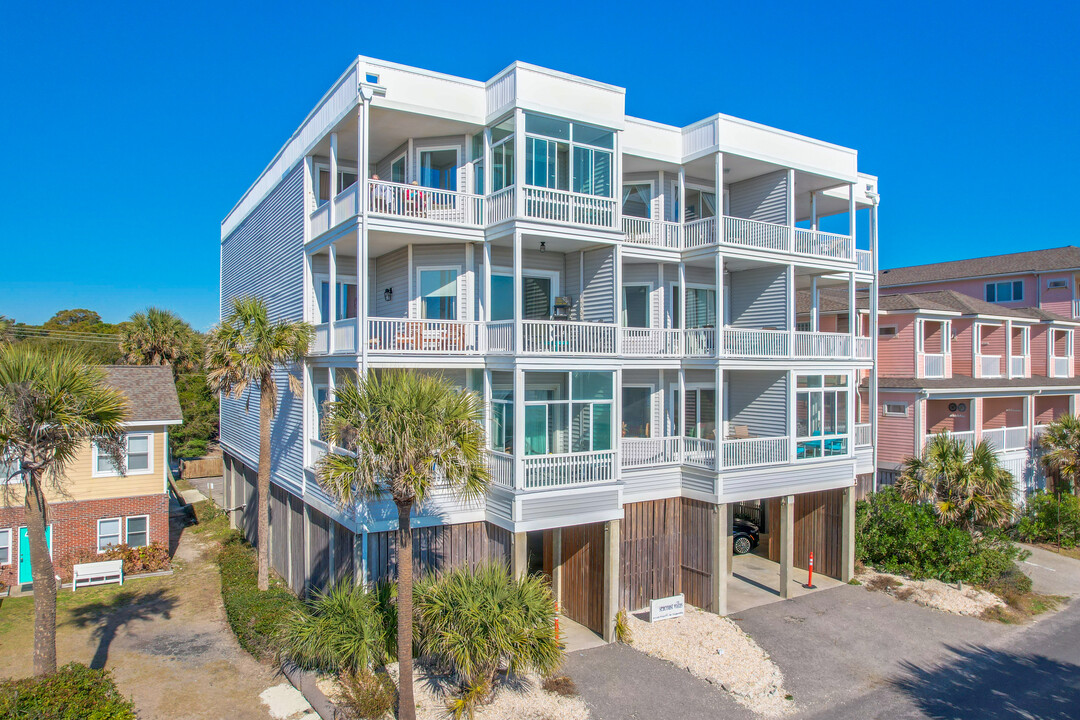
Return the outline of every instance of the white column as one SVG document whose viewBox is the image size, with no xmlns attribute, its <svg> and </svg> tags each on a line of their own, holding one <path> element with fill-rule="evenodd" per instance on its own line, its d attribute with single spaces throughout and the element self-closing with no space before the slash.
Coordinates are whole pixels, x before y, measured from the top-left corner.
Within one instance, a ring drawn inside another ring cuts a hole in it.
<svg viewBox="0 0 1080 720">
<path fill-rule="evenodd" d="M 360 102 L 357 115 L 358 126 L 357 131 L 357 188 L 360 217 L 357 246 L 357 302 L 356 347 L 360 356 L 359 369 L 361 378 L 366 378 L 368 372 L 370 296 L 371 290 L 369 247 L 368 215 L 370 211 L 370 193 L 368 189 L 368 174 L 370 162 L 370 88 L 362 88 L 360 94 Z"/>
<path fill-rule="evenodd" d="M 872 438 L 874 478 L 873 483 L 873 490 L 877 491 L 877 465 L 878 371 L 877 367 L 878 347 L 878 295 L 877 222 L 877 205 L 878 199 L 876 195 L 872 198 L 870 220 L 870 244 L 872 268 L 870 294 L 870 331 L 871 353 L 873 362 L 870 379 L 870 411 L 872 418 Z"/>
<path fill-rule="evenodd" d="M 679 438 L 680 456 L 684 455 L 685 449 L 683 440 L 686 436 L 685 420 L 686 398 L 685 369 L 680 366 L 678 373 L 679 400 L 677 409 L 678 415 L 676 424 L 677 434 Z"/>
<path fill-rule="evenodd" d="M 680 339 L 682 354 L 685 355 L 687 346 L 686 337 L 687 337 L 686 316 L 686 283 L 685 262 L 680 261 L 678 265 L 679 308 L 678 317 L 673 317 L 673 322 L 677 322 L 677 327 L 680 328 Z"/>
<path fill-rule="evenodd" d="M 789 345 L 789 356 L 795 356 L 795 283 L 794 264 L 788 264 L 787 268 L 786 287 L 786 303 L 787 325 Z"/>
<path fill-rule="evenodd" d="M 491 401 L 492 397 L 491 370 L 485 367 L 482 371 L 482 396 L 485 410 L 484 411 L 483 425 L 485 430 L 485 437 L 489 445 L 491 444 L 491 426 L 492 408 Z"/>
<path fill-rule="evenodd" d="M 1005 377 L 1010 380 L 1013 376 L 1012 367 L 1012 321 L 1007 319 L 1004 326 L 1005 336 L 1005 349 L 1003 362 L 1005 363 Z"/>
<path fill-rule="evenodd" d="M 516 354 L 520 354 L 524 352 L 523 332 L 523 301 L 522 244 L 523 240 L 521 231 L 515 230 L 513 238 L 513 279 L 514 295 L 513 302 L 514 314 L 514 346 Z"/>
<path fill-rule="evenodd" d="M 686 194 L 685 183 L 685 168 L 680 165 L 678 176 L 679 187 L 678 192 L 678 201 L 679 205 L 675 220 L 680 223 L 684 223 L 686 216 L 686 211 L 685 198 Z"/>
<path fill-rule="evenodd" d="M 729 522 L 729 504 L 719 504 L 712 507 L 713 523 L 713 535 L 711 540 L 715 544 L 712 554 L 712 563 L 711 572 L 713 580 L 712 587 L 712 610 L 722 616 L 727 614 L 728 595 L 727 591 L 729 572 L 731 568 L 728 553 L 725 549 L 731 548 L 731 526 Z"/>
<path fill-rule="evenodd" d="M 513 371 L 514 375 L 513 408 L 514 415 L 513 438 L 514 472 L 514 478 L 515 488 L 519 490 L 524 489 L 524 447 L 525 435 L 524 431 L 525 419 L 525 407 L 524 403 L 525 395 L 524 371 L 516 365 Z"/>
<path fill-rule="evenodd" d="M 329 205 L 328 210 L 329 227 L 333 228 L 336 222 L 334 203 L 333 201 L 336 194 L 336 190 L 338 170 L 338 134 L 335 132 L 330 134 L 330 155 L 329 186 L 327 193 Z"/>
<path fill-rule="evenodd" d="M 780 544 L 780 599 L 788 599 L 791 595 L 791 585 L 793 581 L 794 561 L 794 511 L 795 495 L 781 497 L 779 522 Z"/>
<path fill-rule="evenodd" d="M 329 245 L 329 281 L 328 318 L 329 322 L 328 341 L 328 349 L 330 354 L 334 353 L 336 348 L 335 337 L 335 329 L 337 317 L 337 250 L 336 243 Z"/>
<path fill-rule="evenodd" d="M 714 440 L 715 446 L 714 468 L 719 473 L 723 466 L 723 441 L 725 436 L 723 423 L 725 402 L 723 380 L 723 369 L 718 365 L 715 370 L 714 410 L 715 434 Z"/>
<path fill-rule="evenodd" d="M 475 244 L 470 242 L 465 245 L 467 275 L 466 280 L 466 291 L 467 305 L 465 315 L 465 320 L 470 321 L 475 320 L 476 306 L 477 301 L 476 294 L 476 271 Z"/>
<path fill-rule="evenodd" d="M 526 154 L 525 131 L 525 112 L 517 107 L 514 112 L 515 121 L 513 141 L 515 145 L 514 173 L 516 217 L 524 217 L 526 208 L 525 197 L 525 173 L 526 167 L 525 162 Z"/>
<path fill-rule="evenodd" d="M 855 184 L 849 184 L 848 202 L 849 224 L 849 235 L 852 240 L 852 248 L 854 246 L 856 235 L 856 213 L 855 190 Z"/>
<path fill-rule="evenodd" d="M 614 467 L 617 476 L 621 474 L 621 429 L 623 425 L 622 389 L 623 385 L 623 371 L 621 367 L 615 371 L 614 376 L 613 401 L 612 445 L 614 449 Z"/>
<path fill-rule="evenodd" d="M 311 199 L 314 193 L 314 159 L 311 155 L 307 155 L 304 161 L 305 172 L 304 179 L 303 219 L 304 225 L 304 233 L 305 243 L 312 239 L 311 230 L 310 215 L 314 208 L 311 203 Z M 317 200 L 315 205 L 317 208 Z"/>
<path fill-rule="evenodd" d="M 857 356 L 856 349 L 856 339 L 858 335 L 858 311 L 856 305 L 856 289 L 855 272 L 848 273 L 848 299 L 849 315 L 850 355 L 853 359 Z"/>
<path fill-rule="evenodd" d="M 717 152 L 715 156 L 714 169 L 716 176 L 715 188 L 716 198 L 717 226 L 716 230 L 717 236 L 717 241 L 721 246 L 725 241 L 725 236 L 726 224 L 724 220 L 724 188 L 723 173 L 724 157 L 723 152 Z M 718 316 L 717 327 L 722 327 L 722 316 Z M 718 285 L 718 297 L 719 295 L 719 283 Z"/>
<path fill-rule="evenodd" d="M 815 190 L 810 192 L 811 210 L 811 229 L 817 232 L 818 228 L 817 201 L 818 191 Z"/>
<path fill-rule="evenodd" d="M 715 256 L 715 307 L 716 319 L 715 326 L 716 330 L 715 353 L 717 357 L 722 357 L 724 353 L 724 334 L 725 328 L 724 315 L 725 311 L 724 302 L 724 256 L 718 252 Z"/>
<path fill-rule="evenodd" d="M 485 195 L 491 195 L 494 191 L 492 186 L 493 180 L 492 157 L 491 131 L 491 127 L 485 127 L 483 134 L 484 145 L 483 150 L 483 187 Z"/>
<path fill-rule="evenodd" d="M 818 277 L 815 274 L 811 279 L 811 294 L 810 327 L 811 331 L 816 332 L 820 332 L 819 315 Z"/>
<path fill-rule="evenodd" d="M 788 245 L 787 250 L 790 252 L 794 250 L 795 220 L 795 169 L 787 169 L 787 210 L 786 208 L 788 231 Z"/>
<path fill-rule="evenodd" d="M 490 241 L 484 241 L 483 246 L 482 295 L 481 320 L 487 322 L 491 322 L 491 248 Z"/>
<path fill-rule="evenodd" d="M 615 269 L 614 280 L 615 284 L 614 293 L 614 321 L 616 326 L 615 343 L 615 355 L 621 357 L 622 351 L 622 315 L 621 311 L 623 287 L 623 251 L 622 242 L 614 244 L 614 259 Z"/>
</svg>

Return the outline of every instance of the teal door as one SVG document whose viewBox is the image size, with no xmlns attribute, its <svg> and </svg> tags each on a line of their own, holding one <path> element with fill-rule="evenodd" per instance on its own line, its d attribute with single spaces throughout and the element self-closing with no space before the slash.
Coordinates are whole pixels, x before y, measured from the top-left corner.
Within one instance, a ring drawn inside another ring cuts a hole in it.
<svg viewBox="0 0 1080 720">
<path fill-rule="evenodd" d="M 21 584 L 32 583 L 32 572 L 27 528 L 23 527 L 19 529 L 19 553 L 18 582 Z M 51 525 L 46 528 L 46 534 L 47 544 L 51 553 Z"/>
</svg>

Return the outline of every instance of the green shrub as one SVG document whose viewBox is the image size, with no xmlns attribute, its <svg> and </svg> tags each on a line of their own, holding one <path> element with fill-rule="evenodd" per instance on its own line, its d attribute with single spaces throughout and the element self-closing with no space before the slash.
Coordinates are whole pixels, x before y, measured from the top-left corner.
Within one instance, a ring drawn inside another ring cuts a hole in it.
<svg viewBox="0 0 1080 720">
<path fill-rule="evenodd" d="M 883 572 L 902 574 L 916 579 L 933 578 L 950 583 L 959 581 L 984 585 L 1014 568 L 1013 561 L 1021 557 L 1021 551 L 998 531 L 970 532 L 955 525 L 941 524 L 933 507 L 927 504 L 911 504 L 904 501 L 896 490 L 887 488 L 858 503 L 856 525 L 856 552 L 858 560 Z"/>
<path fill-rule="evenodd" d="M 461 683 L 463 706 L 454 707 L 454 712 L 470 711 L 476 703 L 485 701 L 493 688 L 496 673 L 502 667 L 513 673 L 534 671 L 546 676 L 555 671 L 563 660 L 563 652 L 555 628 L 555 601 L 546 582 L 540 575 L 514 579 L 504 565 L 489 564 L 473 569 L 467 567 L 456 569 L 437 577 L 428 576 L 417 584 L 415 596 L 415 613 L 418 643 L 423 653 L 445 664 Z"/>
<path fill-rule="evenodd" d="M 1031 592 L 1032 588 L 1032 580 L 1017 567 L 1013 566 L 998 576 L 985 583 L 984 587 L 991 592 L 1000 597 L 1010 606 L 1016 606 L 1022 597 Z"/>
<path fill-rule="evenodd" d="M 56 673 L 39 678 L 0 681 L 0 718 L 20 718 L 26 720 L 134 720 L 136 716 L 133 705 L 117 689 L 108 671 L 92 669 L 84 665 L 74 662 L 60 668 Z"/>
<path fill-rule="evenodd" d="M 1080 544 L 1080 498 L 1073 495 L 1062 495 L 1060 499 L 1051 494 L 1039 493 L 1028 499 L 1021 517 L 1014 530 L 1016 537 L 1027 542 L 1037 542 L 1058 543 L 1065 548 L 1072 548 Z"/>
<path fill-rule="evenodd" d="M 356 672 L 343 672 L 339 678 L 342 694 L 336 703 L 339 714 L 347 720 L 380 720 L 392 716 L 396 699 L 396 688 L 391 678 L 384 672 L 374 672 L 366 669 Z"/>
<path fill-rule="evenodd" d="M 286 618 L 300 606 L 300 600 L 275 576 L 271 575 L 269 590 L 259 591 L 257 585 L 257 569 L 255 549 L 245 542 L 239 533 L 233 533 L 225 539 L 219 552 L 218 561 L 221 577 L 223 602 L 229 623 L 241 646 L 256 658 L 262 660 L 270 660 L 274 656 L 276 645 L 275 639 L 278 629 Z"/>
<path fill-rule="evenodd" d="M 134 547 L 126 545 L 114 546 L 102 553 L 91 551 L 79 555 L 75 562 L 93 562 L 119 559 L 123 559 L 123 572 L 127 575 L 142 573 L 163 571 L 170 568 L 171 562 L 168 546 L 159 542 L 151 542 L 148 546 Z"/>
<path fill-rule="evenodd" d="M 386 584 L 372 592 L 347 577 L 304 603 L 287 617 L 279 632 L 279 653 L 304 669 L 326 672 L 350 671 L 356 674 L 394 658 L 396 642 L 396 614 L 389 600 L 393 593 L 392 586 Z"/>
</svg>

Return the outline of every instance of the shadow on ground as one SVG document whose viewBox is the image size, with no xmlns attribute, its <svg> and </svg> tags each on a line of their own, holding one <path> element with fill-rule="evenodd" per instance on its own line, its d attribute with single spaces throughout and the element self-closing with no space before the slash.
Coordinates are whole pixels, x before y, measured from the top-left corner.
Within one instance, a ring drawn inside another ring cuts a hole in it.
<svg viewBox="0 0 1080 720">
<path fill-rule="evenodd" d="M 1077 709 L 1080 705 L 1080 666 L 1037 655 L 1018 654 L 977 645 L 967 645 L 962 647 L 948 646 L 952 657 L 945 662 L 924 667 L 908 662 L 902 662 L 903 677 L 892 681 L 892 685 L 929 718 L 996 720 L 1027 718 L 1034 720 L 1063 720 L 1077 717 Z"/>
<path fill-rule="evenodd" d="M 70 611 L 71 618 L 66 623 L 81 629 L 92 628 L 91 638 L 98 642 L 90 667 L 100 669 L 106 666 L 110 646 L 121 629 L 135 622 L 159 618 L 168 619 L 178 601 L 169 590 L 159 589 L 148 593 L 129 590 L 123 590 L 106 600 L 91 602 L 73 607 Z"/>
</svg>

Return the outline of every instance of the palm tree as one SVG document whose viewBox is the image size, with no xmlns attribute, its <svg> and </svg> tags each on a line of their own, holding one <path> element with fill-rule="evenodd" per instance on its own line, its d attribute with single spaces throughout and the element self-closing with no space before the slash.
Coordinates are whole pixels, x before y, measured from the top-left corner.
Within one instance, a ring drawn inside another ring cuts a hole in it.
<svg viewBox="0 0 1080 720">
<path fill-rule="evenodd" d="M 87 363 L 82 356 L 65 349 L 46 351 L 33 347 L 11 345 L 0 349 L 0 457 L 18 462 L 23 482 L 20 486 L 5 485 L 5 491 L 13 493 L 16 486 L 23 491 L 34 590 L 34 675 L 50 674 L 56 671 L 56 588 L 54 567 L 49 551 L 46 534 L 49 512 L 46 492 L 64 493 L 65 472 L 89 437 L 112 457 L 117 467 L 123 469 L 122 440 L 123 425 L 128 413 L 124 395 L 106 383 L 102 369 Z"/>
<path fill-rule="evenodd" d="M 265 301 L 252 297 L 235 298 L 229 315 L 209 333 L 205 355 L 207 382 L 213 392 L 238 398 L 254 386 L 259 390 L 259 463 L 257 481 L 258 522 L 257 526 L 258 564 L 258 589 L 267 590 L 269 586 L 269 497 L 271 425 L 277 410 L 279 388 L 274 374 L 283 366 L 303 361 L 314 333 L 312 326 L 304 322 L 283 320 L 271 322 Z M 288 384 L 294 395 L 302 395 L 302 385 L 296 375 L 288 374 Z"/>
<path fill-rule="evenodd" d="M 467 500 L 477 498 L 486 491 L 490 478 L 484 459 L 483 404 L 475 393 L 462 390 L 444 378 L 401 369 L 338 386 L 335 399 L 328 406 L 324 429 L 328 444 L 345 449 L 347 453 L 329 453 L 319 461 L 316 472 L 324 488 L 346 507 L 362 499 L 392 498 L 398 509 L 397 553 L 398 595 L 397 640 L 399 667 L 399 710 L 401 719 L 412 720 L 415 714 L 412 679 L 413 565 L 410 519 L 413 506 L 422 502 L 438 481 Z"/>
<path fill-rule="evenodd" d="M 1055 494 L 1059 495 L 1062 490 L 1074 493 L 1078 492 L 1078 479 L 1080 479 L 1080 418 L 1071 414 L 1067 414 L 1048 424 L 1040 439 L 1040 444 L 1047 451 L 1042 457 L 1043 465 L 1061 480 L 1060 489 L 1055 482 Z"/>
<path fill-rule="evenodd" d="M 971 531 L 978 525 L 1000 527 L 1007 524 L 1013 516 L 1013 476 L 1002 467 L 993 448 L 985 440 L 972 447 L 941 432 L 928 444 L 921 457 L 908 457 L 904 462 L 904 469 L 896 485 L 905 501 L 932 503 L 940 519 L 947 523 L 955 523 Z"/>
<path fill-rule="evenodd" d="M 129 320 L 121 325 L 120 349 L 125 363 L 137 365 L 172 365 L 175 370 L 192 368 L 197 360 L 196 335 L 190 326 L 177 315 L 169 310 L 150 307 L 146 311 L 133 314 Z"/>
</svg>

